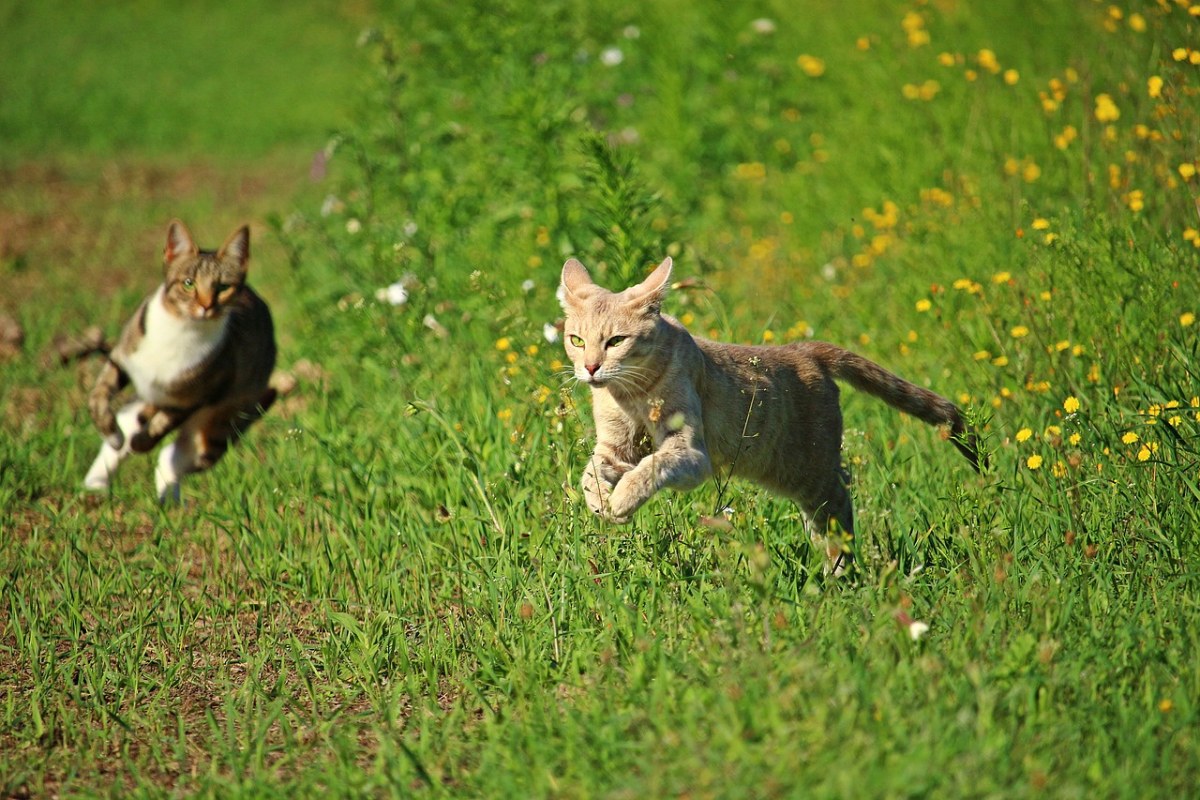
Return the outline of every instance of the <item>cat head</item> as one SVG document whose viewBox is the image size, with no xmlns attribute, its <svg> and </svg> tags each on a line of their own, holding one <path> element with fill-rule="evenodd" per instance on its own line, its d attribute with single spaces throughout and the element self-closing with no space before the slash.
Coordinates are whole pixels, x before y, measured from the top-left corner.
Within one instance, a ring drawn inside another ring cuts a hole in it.
<svg viewBox="0 0 1200 800">
<path fill-rule="evenodd" d="M 632 390 L 650 383 L 659 375 L 654 363 L 661 358 L 659 344 L 662 301 L 669 287 L 672 260 L 668 257 L 641 283 L 616 293 L 595 284 L 584 266 L 575 259 L 568 260 L 563 268 L 558 296 L 566 315 L 564 334 L 564 347 L 573 364 L 575 378 L 595 387 L 608 385 Z"/>
<path fill-rule="evenodd" d="M 249 229 L 245 225 L 233 233 L 218 251 L 201 250 L 194 242 L 187 228 L 182 222 L 175 220 L 169 226 L 164 256 L 164 304 L 170 312 L 180 317 L 197 320 L 213 320 L 221 318 L 230 306 L 240 295 L 247 275 L 249 256 Z"/>
</svg>

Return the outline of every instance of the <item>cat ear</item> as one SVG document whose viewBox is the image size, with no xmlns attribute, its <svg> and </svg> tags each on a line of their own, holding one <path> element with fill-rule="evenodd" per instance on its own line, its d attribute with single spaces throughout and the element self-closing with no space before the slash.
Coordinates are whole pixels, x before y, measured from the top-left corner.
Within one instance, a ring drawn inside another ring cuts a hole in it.
<svg viewBox="0 0 1200 800">
<path fill-rule="evenodd" d="M 242 226 L 229 237 L 218 252 L 218 258 L 234 260 L 243 268 L 250 258 L 249 230 L 248 226 Z"/>
<path fill-rule="evenodd" d="M 669 281 L 673 264 L 673 260 L 668 256 L 658 265 L 652 273 L 640 283 L 625 291 L 632 303 L 644 304 L 651 313 L 658 313 L 669 285 Z"/>
<path fill-rule="evenodd" d="M 196 255 L 199 251 L 192 238 L 186 226 L 177 219 L 170 223 L 168 231 L 167 241 L 164 251 L 164 262 L 168 265 L 180 257 L 186 255 Z"/>
<path fill-rule="evenodd" d="M 577 260 L 572 258 L 565 263 L 562 271 L 560 287 L 557 293 L 558 298 L 565 311 L 571 305 L 577 305 L 582 298 L 579 296 L 584 287 L 594 285 L 585 267 Z"/>
</svg>

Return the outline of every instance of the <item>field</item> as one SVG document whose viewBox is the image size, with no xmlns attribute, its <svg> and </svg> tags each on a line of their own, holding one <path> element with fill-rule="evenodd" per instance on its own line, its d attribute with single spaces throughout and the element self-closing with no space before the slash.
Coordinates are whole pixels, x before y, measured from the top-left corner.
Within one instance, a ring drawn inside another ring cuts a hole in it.
<svg viewBox="0 0 1200 800">
<path fill-rule="evenodd" d="M 0 314 L 21 326 L 23 342 L 0 348 L 0 790 L 5 796 L 930 797 L 1188 797 L 1200 793 L 1200 325 L 1200 6 L 1172 0 L 1139 4 L 847 0 L 737 8 L 711 0 L 299 4 L 256 0 L 237 6 L 0 4 Z M 822 339 L 848 346 L 963 405 L 982 429 L 990 466 L 978 475 L 934 429 L 846 388 L 845 459 L 855 478 L 857 572 L 826 579 L 794 506 L 725 475 L 688 494 L 663 493 L 622 528 L 591 516 L 576 487 L 592 441 L 589 397 L 565 372 L 555 291 L 563 260 L 578 256 L 606 286 L 632 283 L 668 253 L 678 282 L 665 308 L 702 336 L 752 344 Z M 155 503 L 151 458 L 128 462 L 109 494 L 84 494 L 80 482 L 99 444 L 85 402 L 98 362 L 57 363 L 54 341 L 98 324 L 111 338 L 157 279 L 167 222 L 177 215 L 213 247 L 243 221 L 253 228 L 251 283 L 271 304 L 280 338 L 280 367 L 297 385 L 215 470 L 184 484 L 182 508 Z"/>
</svg>

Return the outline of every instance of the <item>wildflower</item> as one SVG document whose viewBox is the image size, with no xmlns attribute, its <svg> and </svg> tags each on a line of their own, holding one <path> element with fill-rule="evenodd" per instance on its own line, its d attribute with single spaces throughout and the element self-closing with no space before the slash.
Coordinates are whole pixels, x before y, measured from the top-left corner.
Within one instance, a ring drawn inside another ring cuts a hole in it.
<svg viewBox="0 0 1200 800">
<path fill-rule="evenodd" d="M 984 48 L 980 50 L 978 54 L 978 62 L 980 67 L 994 74 L 1000 72 L 1000 66 L 995 54 L 992 50 Z"/>
<path fill-rule="evenodd" d="M 1144 462 L 1150 459 L 1152 454 L 1149 446 L 1143 445 L 1139 450 L 1137 454 L 1137 460 L 1140 462 Z"/>
<path fill-rule="evenodd" d="M 1064 401 L 1063 406 L 1065 411 L 1070 414 L 1078 412 L 1081 406 L 1079 400 L 1074 396 L 1068 396 Z"/>
<path fill-rule="evenodd" d="M 1180 315 L 1179 320 L 1180 325 L 1184 327 L 1188 327 L 1194 324 L 1196 318 L 1194 312 L 1186 312 Z"/>
<path fill-rule="evenodd" d="M 1095 97 L 1095 106 L 1094 115 L 1098 122 L 1115 122 L 1120 116 L 1120 112 L 1112 98 L 1108 93 L 1101 93 Z"/>
<path fill-rule="evenodd" d="M 1196 164 L 1192 162 L 1183 162 L 1178 167 L 1178 171 L 1180 175 L 1185 181 L 1189 180 L 1195 176 L 1197 172 Z"/>
<path fill-rule="evenodd" d="M 615 67 L 622 63 L 624 59 L 624 54 L 618 47 L 608 47 L 601 52 L 599 59 L 602 64 L 609 67 Z"/>
<path fill-rule="evenodd" d="M 757 33 L 761 35 L 767 35 L 776 32 L 776 23 L 772 20 L 768 18 L 757 18 L 751 22 L 751 28 Z"/>
<path fill-rule="evenodd" d="M 1135 443 L 1139 440 L 1139 436 L 1134 432 L 1130 431 L 1123 434 L 1121 441 L 1125 444 L 1131 444 Z"/>
<path fill-rule="evenodd" d="M 552 344 L 557 342 L 559 338 L 559 333 L 557 327 L 551 323 L 544 323 L 543 328 L 543 337 L 547 342 Z"/>
<path fill-rule="evenodd" d="M 1140 33 L 1145 32 L 1147 28 L 1147 24 L 1145 18 L 1140 14 L 1135 12 L 1129 15 L 1128 21 L 1129 27 L 1135 32 Z"/>
<path fill-rule="evenodd" d="M 1057 461 L 1052 468 L 1052 474 L 1058 478 L 1064 478 L 1067 474 L 1067 468 L 1065 463 L 1061 461 Z"/>
<path fill-rule="evenodd" d="M 1010 335 L 1014 338 L 1022 338 L 1026 336 L 1030 333 L 1028 327 L 1021 325 L 1016 325 L 1010 331 Z"/>
<path fill-rule="evenodd" d="M 974 355 L 974 360 L 979 361 L 987 360 L 991 357 L 989 352 L 986 350 L 979 350 Z"/>
<path fill-rule="evenodd" d="M 376 290 L 375 295 L 376 299 L 382 302 L 386 302 L 393 306 L 397 306 L 405 304 L 409 296 L 407 289 L 402 281 L 397 281 L 385 287 Z"/>
<path fill-rule="evenodd" d="M 1133 190 L 1125 195 L 1125 200 L 1130 210 L 1136 213 L 1144 209 L 1144 193 L 1140 190 Z"/>
<path fill-rule="evenodd" d="M 1159 98 L 1164 84 L 1163 79 L 1159 76 L 1155 75 L 1148 78 L 1147 83 L 1148 93 L 1151 98 Z"/>
<path fill-rule="evenodd" d="M 1027 467 L 1031 470 L 1037 470 L 1042 466 L 1043 460 L 1042 456 L 1037 454 L 1029 456 L 1026 462 Z"/>
<path fill-rule="evenodd" d="M 1015 85 L 1019 80 L 1019 72 L 1015 69 L 1008 69 L 1004 71 L 1003 78 L 1004 82 L 1008 85 Z"/>
<path fill-rule="evenodd" d="M 930 626 L 926 623 L 922 621 L 914 620 L 908 626 L 908 632 L 912 641 L 919 641 L 929 630 Z"/>
<path fill-rule="evenodd" d="M 1031 227 L 1036 230 L 1045 230 L 1049 228 L 1050 224 L 1048 220 L 1044 218 L 1036 218 L 1031 222 Z"/>
<path fill-rule="evenodd" d="M 1032 433 L 1031 429 L 1026 427 L 1019 430 L 1015 437 L 1017 442 L 1022 443 L 1026 441 L 1031 437 Z"/>
<path fill-rule="evenodd" d="M 998 284 L 1008 283 L 1011 279 L 1011 274 L 1007 270 L 994 274 L 992 278 L 993 283 Z"/>
<path fill-rule="evenodd" d="M 500 351 L 505 351 L 511 348 L 511 340 L 507 337 L 502 337 L 495 342 L 495 348 Z"/>
<path fill-rule="evenodd" d="M 1080 433 L 1076 432 L 1071 434 L 1068 438 L 1068 442 L 1073 446 L 1077 446 L 1081 442 L 1082 438 Z"/>
<path fill-rule="evenodd" d="M 932 306 L 931 301 L 923 298 L 923 299 L 917 301 L 915 305 L 916 311 L 920 313 L 926 312 L 930 310 Z"/>
<path fill-rule="evenodd" d="M 1003 367 L 1008 365 L 1009 361 L 1006 356 L 998 356 L 997 358 L 993 359 L 992 364 L 997 367 Z"/>
<path fill-rule="evenodd" d="M 353 235 L 359 233 L 363 227 L 361 221 L 356 218 L 351 218 L 346 221 L 345 226 L 347 232 Z"/>
<path fill-rule="evenodd" d="M 871 46 L 871 41 L 869 36 L 861 36 L 856 39 L 855 45 L 858 50 L 863 51 L 869 50 Z"/>
<path fill-rule="evenodd" d="M 826 68 L 825 63 L 822 59 L 808 54 L 801 54 L 797 59 L 797 64 L 806 75 L 810 77 L 819 77 L 824 74 Z"/>
</svg>

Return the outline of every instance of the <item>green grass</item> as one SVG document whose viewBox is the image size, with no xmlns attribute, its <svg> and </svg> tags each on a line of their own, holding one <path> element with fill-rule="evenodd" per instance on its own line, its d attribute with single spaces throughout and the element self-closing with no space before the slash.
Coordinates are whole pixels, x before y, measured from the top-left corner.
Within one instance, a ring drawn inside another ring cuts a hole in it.
<svg viewBox="0 0 1200 800">
<path fill-rule="evenodd" d="M 1 307 L 27 329 L 25 354 L 0 364 L 0 782 L 6 794 L 247 796 L 382 795 L 609 797 L 1191 796 L 1197 789 L 1200 476 L 1195 189 L 1197 67 L 1172 56 L 1197 30 L 1184 10 L 1124 9 L 1119 20 L 1096 3 L 903 6 L 859 0 L 837 9 L 730 11 L 725 4 L 660 1 L 642 10 L 614 3 L 493 3 L 468 8 L 394 2 L 345 15 L 338 34 L 304 10 L 186 8 L 177 51 L 194 55 L 232 35 L 223 81 L 155 67 L 160 36 L 122 50 L 123 70 L 93 52 L 47 59 L 25 44 L 10 69 L 60 87 L 95 69 L 96 103 L 81 110 L 98 139 L 60 121 L 65 94 L 14 112 L 0 102 L 0 131 L 16 145 L 0 195 L 11 240 L 0 254 Z M 694 286 L 677 289 L 666 307 L 699 332 L 746 343 L 817 337 L 847 345 L 967 405 L 983 424 L 992 467 L 978 477 L 935 432 L 847 389 L 845 455 L 854 473 L 860 571 L 853 583 L 824 581 L 794 507 L 736 480 L 654 499 L 625 529 L 597 522 L 575 491 L 592 436 L 586 395 L 561 383 L 562 352 L 544 340 L 562 260 L 574 254 L 616 286 L 667 251 Z M 48 369 L 40 358 L 55 334 L 100 322 L 111 334 L 153 283 L 163 222 L 178 213 L 210 244 L 248 215 L 256 224 L 254 284 L 273 304 L 284 367 L 301 383 L 217 469 L 184 485 L 184 509 L 156 507 L 149 458 L 127 464 L 109 497 L 84 496 L 77 488 L 98 443 L 84 403 L 94 365 Z M 180 108 L 209 107 L 214 89 L 260 61 L 239 50 L 249 38 L 279 59 L 235 113 L 181 126 L 168 109 L 130 125 L 129 102 L 181 85 Z M 306 160 L 335 126 L 328 179 L 308 185 Z M 311 80 L 343 90 L 293 95 L 305 59 L 332 65 Z M 375 300 L 375 290 L 407 275 L 409 302 L 394 307 Z M 171 17 L 149 6 L 130 6 L 148 30 L 171 30 Z M 51 25 L 51 12 L 20 7 L 24 31 Z M 732 530 L 705 528 L 700 518 L 726 508 Z M 120 15 L 93 14 L 90 30 L 120 29 Z M 1110 95 L 1120 118 L 1097 119 L 1098 95 Z M 360 62 L 342 60 L 362 27 Z M 246 192 L 245 175 L 280 178 Z M 46 33 L 44 51 L 70 47 Z M 907 620 L 930 625 L 915 641 Z"/>
</svg>

